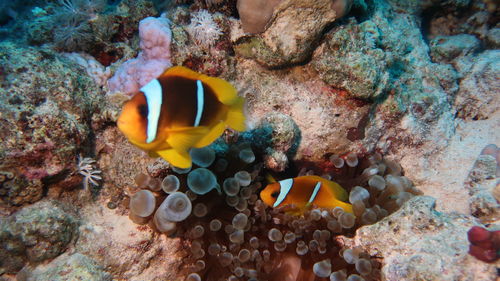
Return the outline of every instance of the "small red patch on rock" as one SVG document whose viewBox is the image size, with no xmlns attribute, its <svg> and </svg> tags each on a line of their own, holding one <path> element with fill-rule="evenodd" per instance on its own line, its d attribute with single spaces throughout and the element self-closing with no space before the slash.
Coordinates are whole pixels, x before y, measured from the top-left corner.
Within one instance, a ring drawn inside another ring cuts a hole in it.
<svg viewBox="0 0 500 281">
<path fill-rule="evenodd" d="M 474 226 L 467 232 L 468 239 L 471 244 L 469 248 L 469 254 L 482 261 L 490 263 L 495 262 L 499 257 L 498 253 L 500 249 L 500 231 L 490 231 L 484 228 L 478 226 Z"/>
</svg>

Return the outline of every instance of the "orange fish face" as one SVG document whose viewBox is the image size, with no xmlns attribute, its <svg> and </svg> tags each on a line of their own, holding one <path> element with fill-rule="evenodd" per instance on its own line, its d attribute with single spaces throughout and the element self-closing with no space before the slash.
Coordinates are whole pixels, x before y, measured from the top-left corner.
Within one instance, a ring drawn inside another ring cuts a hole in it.
<svg viewBox="0 0 500 281">
<path fill-rule="evenodd" d="M 117 123 L 118 127 L 127 138 L 132 142 L 138 144 L 147 142 L 146 141 L 147 134 L 146 133 L 148 121 L 147 120 L 148 110 L 148 106 L 144 95 L 141 91 L 140 93 L 136 94 L 132 99 L 125 104 L 119 117 Z"/>
<path fill-rule="evenodd" d="M 280 186 L 279 182 L 275 182 L 275 183 L 268 184 L 260 193 L 260 197 L 265 204 L 269 206 L 273 206 L 277 199 L 279 195 L 280 191 Z"/>
</svg>

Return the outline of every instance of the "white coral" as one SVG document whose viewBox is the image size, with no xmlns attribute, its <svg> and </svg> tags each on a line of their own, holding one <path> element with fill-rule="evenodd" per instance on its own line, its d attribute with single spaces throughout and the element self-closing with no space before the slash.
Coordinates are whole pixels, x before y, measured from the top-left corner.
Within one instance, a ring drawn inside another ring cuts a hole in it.
<svg viewBox="0 0 500 281">
<path fill-rule="evenodd" d="M 78 171 L 83 177 L 83 182 L 82 182 L 85 190 L 88 190 L 90 184 L 97 186 L 99 185 L 98 180 L 100 180 L 103 178 L 99 175 L 103 171 L 96 169 L 98 168 L 94 167 L 95 160 L 91 158 L 86 157 L 82 158 L 80 155 L 78 158 Z"/>
<path fill-rule="evenodd" d="M 215 43 L 223 33 L 220 28 L 214 20 L 211 14 L 206 10 L 201 10 L 192 14 L 191 22 L 186 28 L 187 31 L 196 44 L 208 48 L 214 45 Z"/>
</svg>

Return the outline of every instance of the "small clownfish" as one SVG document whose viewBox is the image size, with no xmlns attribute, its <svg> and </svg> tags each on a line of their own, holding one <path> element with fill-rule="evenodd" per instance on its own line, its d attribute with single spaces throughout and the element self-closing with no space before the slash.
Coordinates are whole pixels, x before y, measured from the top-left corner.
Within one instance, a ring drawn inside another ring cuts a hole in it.
<svg viewBox="0 0 500 281">
<path fill-rule="evenodd" d="M 124 106 L 118 120 L 118 127 L 131 143 L 148 152 L 151 157 L 162 157 L 175 167 L 182 168 L 189 168 L 192 164 L 189 150 L 194 147 L 199 148 L 210 144 L 222 135 L 227 126 L 238 131 L 245 131 L 245 117 L 243 111 L 244 99 L 238 96 L 235 88 L 225 80 L 200 74 L 182 66 L 176 66 L 168 69 L 161 75 L 144 86 Z"/>
<path fill-rule="evenodd" d="M 309 206 L 314 205 L 321 208 L 329 208 L 342 207 L 345 212 L 353 213 L 352 205 L 344 202 L 348 200 L 348 193 L 338 184 L 318 176 L 299 176 L 301 177 L 291 178 L 268 184 L 261 192 L 260 196 L 264 203 L 274 208 L 294 205 L 297 210 L 304 210 Z"/>
</svg>

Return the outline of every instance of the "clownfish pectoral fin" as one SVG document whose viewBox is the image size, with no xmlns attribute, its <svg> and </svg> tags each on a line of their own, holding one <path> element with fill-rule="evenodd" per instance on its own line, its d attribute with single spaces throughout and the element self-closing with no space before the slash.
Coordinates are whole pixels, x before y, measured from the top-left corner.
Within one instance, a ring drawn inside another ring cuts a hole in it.
<svg viewBox="0 0 500 281">
<path fill-rule="evenodd" d="M 198 127 L 185 127 L 181 128 L 171 129 L 167 131 L 168 135 L 166 142 L 174 149 L 178 151 L 188 151 L 198 143 L 205 135 L 209 133 L 209 128 L 205 126 L 200 126 Z"/>
<path fill-rule="evenodd" d="M 156 151 L 157 154 L 161 157 L 166 160 L 172 165 L 179 168 L 183 169 L 191 167 L 192 165 L 191 157 L 187 151 L 180 151 L 173 149 L 165 149 L 167 150 Z"/>
<path fill-rule="evenodd" d="M 241 97 L 237 97 L 237 98 L 236 102 L 229 107 L 227 115 L 225 122 L 228 126 L 237 131 L 245 131 L 246 128 L 245 123 L 245 116 L 243 111 L 244 103 L 244 99 Z"/>
<path fill-rule="evenodd" d="M 216 125 L 204 136 L 194 145 L 195 148 L 199 148 L 204 147 L 209 145 L 222 135 L 226 127 L 225 123 L 224 122 L 220 122 Z"/>
</svg>

